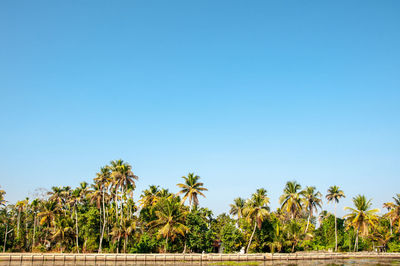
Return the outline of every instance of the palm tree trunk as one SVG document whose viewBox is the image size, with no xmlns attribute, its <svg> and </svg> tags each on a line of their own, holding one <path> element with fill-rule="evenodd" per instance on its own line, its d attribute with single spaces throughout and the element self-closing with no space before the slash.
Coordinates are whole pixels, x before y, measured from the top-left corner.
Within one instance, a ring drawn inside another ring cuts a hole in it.
<svg viewBox="0 0 400 266">
<path fill-rule="evenodd" d="M 336 208 L 336 200 L 335 203 L 335 252 L 337 252 L 337 241 L 338 243 L 337 236 L 337 223 Z"/>
<path fill-rule="evenodd" d="M 35 240 L 36 224 L 36 212 L 34 215 L 34 226 L 33 230 L 32 243 L 32 248 L 31 250 L 32 252 L 35 245 Z"/>
<path fill-rule="evenodd" d="M 78 233 L 79 235 L 78 226 L 78 220 L 77 209 L 75 205 L 75 210 L 76 226 L 76 243 L 77 253 L 79 253 L 79 243 L 78 241 L 79 237 Z"/>
<path fill-rule="evenodd" d="M 104 193 L 104 188 L 103 191 L 103 196 L 102 200 L 103 210 L 103 225 L 102 227 L 100 240 L 99 247 L 99 251 L 97 252 L 101 253 L 102 251 L 102 243 L 104 235 L 105 226 L 106 222 L 105 210 Z"/>
<path fill-rule="evenodd" d="M 124 196 L 124 188 L 122 185 L 122 189 L 121 202 L 121 220 L 120 224 L 122 225 L 123 217 L 123 200 L 122 200 Z"/>
<path fill-rule="evenodd" d="M 358 244 L 359 232 L 359 228 L 357 228 L 356 237 L 355 241 L 354 252 L 358 251 Z"/>
<path fill-rule="evenodd" d="M 392 229 L 393 225 L 392 224 L 392 219 L 391 218 L 389 219 L 390 223 L 390 234 L 392 235 L 393 234 Z"/>
<path fill-rule="evenodd" d="M 4 239 L 3 254 L 5 252 L 7 240 L 8 228 L 8 223 L 6 223 L 5 238 Z"/>
<path fill-rule="evenodd" d="M 183 252 L 185 255 L 187 248 L 186 236 L 184 242 L 184 247 Z"/>
<path fill-rule="evenodd" d="M 100 205 L 99 211 L 100 209 L 99 216 L 99 232 L 101 232 L 102 226 L 102 221 L 103 223 L 102 218 L 102 206 Z"/>
<path fill-rule="evenodd" d="M 17 238 L 19 238 L 20 223 L 20 217 L 21 209 L 19 209 L 18 214 L 17 229 Z"/>
<path fill-rule="evenodd" d="M 168 235 L 166 236 L 165 247 L 165 253 L 167 253 L 168 245 Z"/>
<path fill-rule="evenodd" d="M 307 220 L 307 225 L 304 233 L 307 233 L 310 221 L 311 213 L 310 211 L 310 213 Z"/>
<path fill-rule="evenodd" d="M 116 188 L 115 195 L 115 202 L 116 216 L 116 220 L 118 220 L 118 211 L 117 196 L 117 190 Z"/>
<path fill-rule="evenodd" d="M 246 251 L 247 254 L 248 252 L 249 248 L 251 244 L 254 234 L 256 229 L 257 223 L 255 222 L 253 231 L 250 238 Z"/>
</svg>

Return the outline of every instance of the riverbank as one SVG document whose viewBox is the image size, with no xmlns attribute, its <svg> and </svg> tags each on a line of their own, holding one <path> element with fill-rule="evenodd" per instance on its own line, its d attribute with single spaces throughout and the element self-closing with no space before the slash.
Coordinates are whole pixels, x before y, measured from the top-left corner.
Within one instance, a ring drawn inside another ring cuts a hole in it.
<svg viewBox="0 0 400 266">
<path fill-rule="evenodd" d="M 278 261 L 301 260 L 335 260 L 356 258 L 361 259 L 373 258 L 378 259 L 400 259 L 400 253 L 383 253 L 369 252 L 347 253 L 309 253 L 290 253 L 286 254 L 282 253 L 244 254 L 160 254 L 83 254 L 59 253 L 4 253 L 0 254 L 0 261 L 18 262 L 16 261 L 25 262 L 30 261 L 35 262 L 39 261 L 46 262 L 130 262 L 158 263 L 163 262 L 219 262 L 234 261 L 238 262 L 245 261 Z"/>
</svg>

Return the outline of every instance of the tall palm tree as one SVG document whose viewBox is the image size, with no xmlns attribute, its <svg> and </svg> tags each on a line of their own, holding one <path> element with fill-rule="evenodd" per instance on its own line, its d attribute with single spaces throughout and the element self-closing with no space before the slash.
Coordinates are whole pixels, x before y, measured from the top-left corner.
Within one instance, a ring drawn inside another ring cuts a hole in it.
<svg viewBox="0 0 400 266">
<path fill-rule="evenodd" d="M 247 247 L 246 252 L 247 254 L 251 244 L 257 225 L 259 229 L 261 229 L 262 223 L 269 215 L 269 199 L 267 196 L 267 192 L 264 188 L 260 188 L 253 194 L 251 198 L 247 201 L 243 210 L 243 214 L 247 219 L 250 223 L 254 223 L 254 227 Z"/>
<path fill-rule="evenodd" d="M 76 248 L 78 254 L 79 252 L 79 236 L 78 215 L 78 204 L 84 201 L 91 192 L 91 191 L 88 186 L 88 182 L 81 182 L 79 187 L 78 187 L 74 190 L 70 196 L 69 201 L 69 203 L 73 210 L 75 218 L 75 228 Z"/>
<path fill-rule="evenodd" d="M 185 202 L 188 198 L 190 207 L 191 209 L 193 205 L 196 206 L 199 204 L 198 198 L 198 194 L 204 197 L 206 196 L 201 192 L 204 191 L 208 191 L 208 189 L 203 187 L 204 184 L 202 182 L 198 182 L 199 178 L 201 177 L 193 174 L 195 173 L 189 173 L 187 177 L 185 176 L 181 177 L 186 181 L 184 183 L 180 183 L 176 185 L 181 188 L 181 192 L 180 190 L 177 195 L 184 194 L 183 199 L 182 197 L 182 202 Z"/>
<path fill-rule="evenodd" d="M 310 219 L 313 215 L 313 210 L 317 211 L 317 209 L 323 207 L 321 206 L 322 202 L 322 198 L 321 200 L 322 195 L 318 190 L 317 192 L 315 187 L 313 187 L 307 186 L 303 192 L 303 203 L 304 207 L 309 213 L 307 221 L 307 225 L 305 231 L 305 233 L 307 233 L 310 221 Z"/>
<path fill-rule="evenodd" d="M 150 228 L 158 228 L 158 238 L 165 237 L 165 244 L 164 251 L 167 252 L 168 250 L 168 243 L 169 239 L 173 240 L 179 235 L 184 236 L 188 229 L 185 225 L 185 220 L 187 212 L 184 206 L 180 204 L 180 200 L 179 197 L 173 195 L 159 201 L 155 207 L 156 208 L 155 212 L 157 219 L 149 223 Z"/>
<path fill-rule="evenodd" d="M 102 253 L 102 242 L 104 237 L 104 233 L 106 224 L 106 208 L 105 204 L 106 198 L 110 197 L 109 196 L 107 192 L 109 187 L 111 183 L 111 173 L 110 168 L 106 166 L 101 168 L 99 173 L 96 174 L 96 178 L 94 180 L 101 192 L 101 200 L 103 211 L 103 222 L 101 230 L 101 234 L 99 242 L 99 246 L 98 253 Z"/>
<path fill-rule="evenodd" d="M 237 218 L 240 219 L 243 215 L 243 210 L 245 206 L 245 200 L 242 198 L 239 197 L 234 199 L 234 203 L 232 204 L 230 204 L 230 214 L 233 215 L 237 215 Z"/>
<path fill-rule="evenodd" d="M 122 198 L 129 186 L 135 188 L 135 180 L 138 180 L 138 176 L 135 175 L 132 170 L 132 166 L 129 164 L 120 159 L 121 160 L 111 161 L 111 167 L 110 165 L 111 173 L 111 178 L 112 178 L 115 191 L 115 201 L 117 206 L 118 191 L 120 188 L 122 196 Z M 122 224 L 123 216 L 123 202 L 120 207 L 121 211 L 121 222 Z M 116 215 L 118 218 L 118 208 L 116 208 Z"/>
<path fill-rule="evenodd" d="M 39 211 L 40 200 L 38 199 L 34 199 L 31 203 L 31 207 L 33 214 L 33 225 L 34 225 L 32 237 L 32 251 L 35 246 L 35 237 L 36 233 L 37 219 L 38 209 Z"/>
<path fill-rule="evenodd" d="M 26 200 L 18 201 L 15 205 L 18 211 L 17 226 L 17 238 L 21 237 L 20 236 L 20 226 L 21 218 L 21 214 L 26 207 L 28 203 L 28 202 L 27 198 Z"/>
<path fill-rule="evenodd" d="M 394 196 L 393 198 L 394 202 L 392 202 L 384 203 L 384 207 L 388 209 L 388 213 L 385 214 L 385 216 L 389 219 L 391 228 L 391 235 L 392 233 L 392 226 L 397 223 L 397 232 L 400 232 L 400 194 L 396 194 L 395 198 Z"/>
<path fill-rule="evenodd" d="M 280 197 L 279 202 L 281 205 L 281 209 L 287 211 L 285 212 L 290 213 L 292 219 L 294 219 L 300 212 L 302 208 L 301 200 L 301 196 L 303 192 L 301 190 L 301 185 L 299 184 L 295 181 L 288 181 L 285 186 L 283 195 Z"/>
<path fill-rule="evenodd" d="M 352 211 L 343 217 L 348 220 L 348 226 L 353 227 L 356 231 L 356 238 L 355 242 L 354 251 L 358 251 L 358 241 L 360 230 L 362 236 L 368 236 L 370 226 L 374 227 L 378 219 L 376 213 L 379 212 L 379 209 L 370 209 L 371 205 L 372 205 L 371 200 L 367 200 L 364 195 L 358 195 L 352 199 L 355 207 L 356 208 L 346 207 L 345 206 L 345 210 Z"/>
<path fill-rule="evenodd" d="M 337 204 L 341 198 L 344 198 L 345 196 L 344 192 L 337 186 L 332 186 L 328 188 L 328 192 L 326 196 L 328 202 L 334 202 L 335 226 L 335 252 L 337 252 L 337 246 L 338 242 L 337 233 L 337 219 L 336 210 Z"/>
</svg>

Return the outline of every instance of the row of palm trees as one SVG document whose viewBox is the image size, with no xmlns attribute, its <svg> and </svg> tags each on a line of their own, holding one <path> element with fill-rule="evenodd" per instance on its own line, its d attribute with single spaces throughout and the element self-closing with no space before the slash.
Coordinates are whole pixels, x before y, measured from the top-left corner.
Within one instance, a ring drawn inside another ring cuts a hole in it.
<svg viewBox="0 0 400 266">
<path fill-rule="evenodd" d="M 131 165 L 121 160 L 116 160 L 101 168 L 94 179 L 93 185 L 83 182 L 75 189 L 68 187 L 53 187 L 46 199 L 37 198 L 31 201 L 27 198 L 12 205 L 4 201 L 5 191 L 0 190 L 0 216 L 4 226 L 0 228 L 3 238 L 3 251 L 45 251 L 57 249 L 61 251 L 84 252 L 102 251 L 111 252 L 157 252 L 162 247 L 162 252 L 200 250 L 206 247 L 217 247 L 220 242 L 232 251 L 245 246 L 245 252 L 256 251 L 288 250 L 292 252 L 299 248 L 318 248 L 317 239 L 323 224 L 329 227 L 326 210 L 321 212 L 320 228 L 316 229 L 316 214 L 322 207 L 322 195 L 314 186 L 308 186 L 302 189 L 301 185 L 294 181 L 287 182 L 279 200 L 280 206 L 275 212 L 269 209 L 270 200 L 264 187 L 259 189 L 247 199 L 236 198 L 230 206 L 230 213 L 235 219 L 223 214 L 214 219 L 211 210 L 199 207 L 199 196 L 205 197 L 206 189 L 198 176 L 192 173 L 182 177 L 183 182 L 176 185 L 180 190 L 175 194 L 166 189 L 153 185 L 141 193 L 139 202 L 134 202 L 133 196 L 138 178 L 133 172 Z M 338 251 L 338 231 L 340 230 L 342 244 L 343 234 L 342 223 L 349 233 L 354 231 L 354 251 L 359 250 L 359 237 L 386 244 L 400 236 L 400 194 L 394 197 L 394 201 L 383 204 L 388 212 L 379 218 L 377 209 L 371 209 L 371 201 L 360 195 L 353 198 L 354 207 L 345 207 L 349 213 L 342 218 L 336 217 L 336 205 L 346 195 L 338 186 L 330 186 L 325 197 L 328 202 L 334 203 L 334 225 L 335 251 Z M 385 220 L 389 223 L 390 234 L 385 231 Z M 203 235 L 193 231 L 206 231 Z"/>
<path fill-rule="evenodd" d="M 286 184 L 282 194 L 279 200 L 280 208 L 276 213 L 284 213 L 289 216 L 281 220 L 292 221 L 298 219 L 304 211 L 308 215 L 303 237 L 306 238 L 309 229 L 310 221 L 319 208 L 322 208 L 322 194 L 312 186 L 308 186 L 302 190 L 301 185 L 294 181 L 289 181 Z M 239 197 L 234 199 L 234 203 L 230 205 L 230 214 L 237 216 L 238 220 L 243 217 L 254 225 L 246 251 L 248 251 L 257 227 L 260 229 L 263 221 L 270 215 L 269 208 L 269 200 L 266 189 L 260 188 L 249 199 L 245 200 Z M 358 195 L 353 198 L 354 207 L 344 207 L 351 212 L 344 216 L 348 229 L 353 228 L 356 232 L 356 237 L 354 247 L 354 251 L 358 250 L 359 235 L 368 236 L 372 228 L 376 227 L 379 220 L 378 214 L 379 209 L 371 209 L 371 200 L 367 200 L 365 196 Z M 341 198 L 345 197 L 344 192 L 337 186 L 330 186 L 326 195 L 327 202 L 334 202 L 335 240 L 335 251 L 338 251 L 338 241 L 337 224 L 336 207 Z M 395 202 L 385 203 L 384 206 L 390 211 L 383 216 L 389 219 L 391 225 L 390 229 L 392 233 L 392 225 L 397 223 L 397 233 L 399 233 L 400 227 L 400 194 L 393 198 Z"/>
</svg>

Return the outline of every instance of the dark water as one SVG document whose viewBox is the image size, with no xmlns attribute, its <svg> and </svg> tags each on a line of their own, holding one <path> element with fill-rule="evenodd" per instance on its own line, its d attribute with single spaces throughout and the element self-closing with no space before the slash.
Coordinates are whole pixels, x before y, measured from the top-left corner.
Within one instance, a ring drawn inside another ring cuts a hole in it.
<svg viewBox="0 0 400 266">
<path fill-rule="evenodd" d="M 145 263 L 141 262 L 141 263 L 130 262 L 122 263 L 107 262 L 107 263 L 82 262 L 77 263 L 65 262 L 38 262 L 40 261 L 32 262 L 0 262 L 0 266 L 5 266 L 7 265 L 14 266 L 18 265 L 23 266 L 36 266 L 40 265 L 47 266 L 87 266 L 91 265 L 104 266 L 115 266 L 136 265 L 140 266 L 144 265 L 149 266 L 172 265 L 191 265 L 195 266 L 202 265 L 238 265 L 243 266 L 250 265 L 248 266 L 279 265 L 285 266 L 294 265 L 299 265 L 312 266 L 321 265 L 325 266 L 354 265 L 400 265 L 400 259 L 344 259 L 342 260 L 304 260 L 285 262 L 287 261 L 276 261 L 254 262 L 205 262 L 201 263 L 193 262 L 175 262 Z"/>
</svg>

